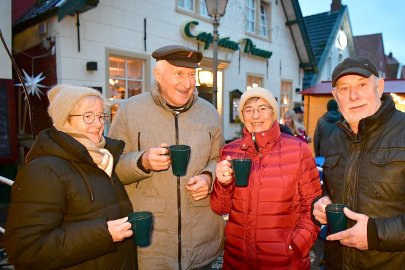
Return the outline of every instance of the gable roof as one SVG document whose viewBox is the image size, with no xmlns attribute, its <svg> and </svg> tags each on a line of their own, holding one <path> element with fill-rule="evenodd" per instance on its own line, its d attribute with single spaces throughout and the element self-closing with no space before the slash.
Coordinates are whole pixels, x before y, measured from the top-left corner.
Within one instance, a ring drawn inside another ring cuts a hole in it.
<svg viewBox="0 0 405 270">
<path fill-rule="evenodd" d="M 375 34 L 356 36 L 353 37 L 355 47 L 356 55 L 359 56 L 364 56 L 372 60 L 375 65 L 380 73 L 386 73 L 385 54 L 384 50 L 382 33 L 377 33 Z"/>
<path fill-rule="evenodd" d="M 281 0 L 282 7 L 286 18 L 286 26 L 289 28 L 300 63 L 300 67 L 307 71 L 317 72 L 317 67 L 315 59 L 311 48 L 307 31 L 299 4 L 297 0 Z"/>
<path fill-rule="evenodd" d="M 394 79 L 397 78 L 398 73 L 400 65 L 400 64 L 397 60 L 393 55 L 391 51 L 388 55 L 385 55 L 386 69 L 386 78 L 390 79 Z"/>
<path fill-rule="evenodd" d="M 322 82 L 301 92 L 303 96 L 304 95 L 331 95 L 332 85 L 331 81 L 322 81 Z M 400 93 L 405 94 L 405 79 L 385 79 L 384 82 L 384 93 L 396 93 L 396 94 Z"/>
<path fill-rule="evenodd" d="M 347 5 L 342 5 L 340 9 L 336 11 L 330 11 L 322 13 L 312 15 L 304 17 L 305 25 L 307 29 L 310 42 L 315 59 L 318 67 L 322 68 L 322 67 L 326 60 L 327 55 L 334 43 L 334 38 L 342 23 L 344 16 L 347 11 Z M 317 74 L 313 72 L 305 72 L 303 81 L 304 89 L 314 84 L 315 83 Z"/>
</svg>

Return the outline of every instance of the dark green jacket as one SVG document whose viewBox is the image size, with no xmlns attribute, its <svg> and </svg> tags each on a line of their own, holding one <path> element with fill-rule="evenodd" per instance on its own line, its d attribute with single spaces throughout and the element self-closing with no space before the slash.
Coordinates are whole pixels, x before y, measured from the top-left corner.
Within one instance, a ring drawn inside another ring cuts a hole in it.
<svg viewBox="0 0 405 270">
<path fill-rule="evenodd" d="M 332 242 L 327 242 L 325 253 L 328 270 L 339 269 L 368 269 L 388 270 L 395 269 L 405 269 L 405 114 L 395 109 L 391 96 L 382 96 L 382 106 L 375 114 L 360 121 L 359 126 L 359 132 L 357 136 L 343 123 L 338 124 L 341 128 L 330 136 L 325 149 L 325 162 L 323 170 L 326 184 L 332 203 L 343 203 L 350 209 L 358 213 L 364 214 L 370 217 L 368 228 L 368 241 L 370 250 L 363 251 L 353 248 L 343 247 L 338 241 Z M 353 226 L 356 221 L 349 221 L 349 227 Z"/>
<path fill-rule="evenodd" d="M 122 218 L 133 210 L 124 188 L 115 174 L 111 178 L 94 163 L 86 148 L 68 135 L 53 128 L 40 132 L 27 157 L 27 164 L 19 173 L 13 185 L 12 198 L 6 225 L 6 249 L 10 263 L 14 264 L 17 269 L 89 269 L 93 270 L 108 269 L 136 269 L 136 250 L 130 238 L 118 243 L 114 243 L 107 227 L 107 221 Z M 106 148 L 111 152 L 116 163 L 124 147 L 124 142 L 106 138 Z"/>
</svg>

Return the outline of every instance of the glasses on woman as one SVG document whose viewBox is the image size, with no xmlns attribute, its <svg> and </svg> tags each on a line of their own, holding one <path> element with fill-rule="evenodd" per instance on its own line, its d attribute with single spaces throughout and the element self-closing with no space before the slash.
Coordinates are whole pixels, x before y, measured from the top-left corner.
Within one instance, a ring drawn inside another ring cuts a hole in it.
<svg viewBox="0 0 405 270">
<path fill-rule="evenodd" d="M 256 108 L 251 107 L 247 107 L 243 108 L 242 113 L 243 111 L 243 115 L 248 117 L 253 116 L 254 112 L 257 111 L 257 113 L 261 115 L 268 114 L 272 109 L 271 107 L 264 105 L 262 105 Z"/>
<path fill-rule="evenodd" d="M 72 117 L 77 116 L 81 116 L 83 117 L 83 121 L 87 124 L 92 124 L 95 120 L 96 117 L 101 124 L 104 124 L 109 122 L 109 115 L 105 113 L 99 114 L 97 114 L 97 115 L 92 112 L 87 112 L 83 114 L 71 115 L 68 116 Z"/>
</svg>

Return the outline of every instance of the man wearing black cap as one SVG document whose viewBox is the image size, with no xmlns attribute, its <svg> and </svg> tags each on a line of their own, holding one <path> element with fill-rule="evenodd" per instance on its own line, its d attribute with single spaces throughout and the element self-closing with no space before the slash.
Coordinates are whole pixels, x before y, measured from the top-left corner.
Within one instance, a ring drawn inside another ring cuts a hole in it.
<svg viewBox="0 0 405 270">
<path fill-rule="evenodd" d="M 216 163 L 220 148 L 224 145 L 223 133 L 219 116 L 215 108 L 203 99 L 199 98 L 195 85 L 195 70 L 202 58 L 202 53 L 182 46 L 172 45 L 155 50 L 151 56 L 157 60 L 153 73 L 157 84 L 150 91 L 130 98 L 121 106 L 112 124 L 109 136 L 123 140 L 126 144 L 124 153 L 117 165 L 116 172 L 125 185 L 135 211 L 145 210 L 153 212 L 153 228 L 151 245 L 147 247 L 138 247 L 138 257 L 139 269 L 210 269 L 210 263 L 222 253 L 224 238 L 224 222 L 221 216 L 214 214 L 210 208 L 209 194 L 215 173 Z M 192 147 L 186 175 L 180 177 L 174 176 L 171 169 L 167 145 L 184 144 Z"/>
<path fill-rule="evenodd" d="M 405 140 L 405 114 L 397 110 L 391 96 L 383 95 L 384 87 L 384 80 L 378 77 L 378 72 L 375 66 L 369 59 L 362 57 L 352 57 L 346 59 L 334 69 L 332 76 L 332 93 L 338 104 L 344 120 L 338 122 L 339 129 L 330 136 L 324 151 L 325 159 L 323 170 L 326 189 L 323 197 L 315 199 L 313 214 L 316 220 L 323 224 L 327 223 L 324 207 L 332 202 L 345 204 L 344 212 L 348 219 L 348 229 L 328 236 L 325 251 L 325 257 L 328 269 L 404 269 L 405 261 Z"/>
</svg>

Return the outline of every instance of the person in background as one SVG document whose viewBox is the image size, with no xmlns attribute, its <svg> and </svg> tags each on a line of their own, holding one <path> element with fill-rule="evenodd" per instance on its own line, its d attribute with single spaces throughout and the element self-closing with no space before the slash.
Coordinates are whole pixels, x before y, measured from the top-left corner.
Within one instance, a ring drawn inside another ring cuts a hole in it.
<svg viewBox="0 0 405 270">
<path fill-rule="evenodd" d="M 321 156 L 323 155 L 321 151 L 323 147 L 322 147 L 329 137 L 338 127 L 335 123 L 341 118 L 341 114 L 338 110 L 338 106 L 337 103 L 334 99 L 330 99 L 327 104 L 327 112 L 318 120 L 315 131 L 314 136 L 314 148 L 316 156 Z"/>
<path fill-rule="evenodd" d="M 293 108 L 294 112 L 296 113 L 298 122 L 302 125 L 303 125 L 304 121 L 304 112 L 301 107 L 302 106 L 297 106 Z"/>
<path fill-rule="evenodd" d="M 137 269 L 136 248 L 130 238 L 132 231 L 127 215 L 132 212 L 131 204 L 123 186 L 114 172 L 115 165 L 124 147 L 124 142 L 103 137 L 104 124 L 108 121 L 108 116 L 104 111 L 104 99 L 98 91 L 89 88 L 67 85 L 59 85 L 47 92 L 50 103 L 48 111 L 55 125 L 51 128 L 41 131 L 26 157 L 25 167 L 19 172 L 12 187 L 12 197 L 7 220 L 5 235 L 5 245 L 9 261 L 17 269 L 122 269 Z"/>
<path fill-rule="evenodd" d="M 309 142 L 310 138 L 306 134 L 304 126 L 299 123 L 297 119 L 297 116 L 293 109 L 289 109 L 291 110 L 286 111 L 283 116 L 283 121 L 285 125 L 286 126 L 290 129 L 294 136 L 305 142 Z"/>
<path fill-rule="evenodd" d="M 216 110 L 210 103 L 199 97 L 195 87 L 196 79 L 196 69 L 202 58 L 202 52 L 177 45 L 170 45 L 155 50 L 152 55 L 157 61 L 154 70 L 154 76 L 157 83 L 150 91 L 130 98 L 120 107 L 113 122 L 109 133 L 111 137 L 121 139 L 126 142 L 124 153 L 119 162 L 116 170 L 127 190 L 135 211 L 146 210 L 153 212 L 154 225 L 150 247 L 138 248 L 139 269 L 211 269 L 211 262 L 222 254 L 224 237 L 224 219 L 211 211 L 209 194 L 215 174 L 215 168 L 220 148 L 224 145 L 223 133 L 219 116 Z M 172 174 L 167 146 L 173 144 L 184 144 L 191 147 L 191 154 L 186 176 L 178 178 Z"/>
<path fill-rule="evenodd" d="M 405 158 L 405 114 L 397 110 L 390 95 L 383 95 L 384 89 L 384 80 L 380 78 L 376 67 L 372 61 L 364 57 L 349 57 L 336 66 L 332 74 L 332 93 L 344 118 L 338 122 L 339 129 L 332 133 L 325 145 L 323 152 L 325 157 L 325 162 L 323 167 L 325 191 L 322 197 L 314 199 L 313 217 L 322 224 L 326 224 L 325 206 L 332 202 L 345 204 L 344 212 L 348 219 L 348 229 L 341 232 L 329 235 L 326 242 L 325 255 L 327 269 L 387 269 L 404 269 L 405 265 Z"/>
<path fill-rule="evenodd" d="M 278 104 L 270 90 L 255 86 L 242 94 L 238 108 L 241 120 L 244 124 L 243 137 L 222 147 L 220 160 L 216 168 L 216 178 L 211 196 L 211 207 L 219 215 L 229 214 L 229 219 L 226 226 L 226 239 L 223 260 L 223 269 L 253 270 L 258 269 L 294 269 L 299 270 L 310 269 L 309 252 L 317 237 L 319 227 L 311 220 L 311 204 L 315 197 L 321 194 L 319 175 L 309 146 L 298 139 L 280 132 L 278 121 Z M 235 187 L 231 159 L 250 158 L 252 163 L 248 187 Z"/>
</svg>

